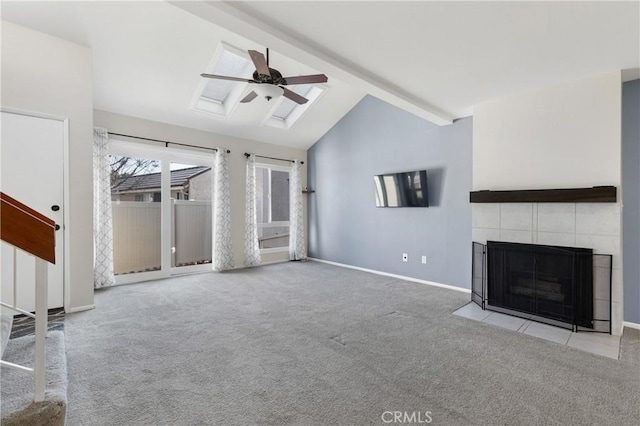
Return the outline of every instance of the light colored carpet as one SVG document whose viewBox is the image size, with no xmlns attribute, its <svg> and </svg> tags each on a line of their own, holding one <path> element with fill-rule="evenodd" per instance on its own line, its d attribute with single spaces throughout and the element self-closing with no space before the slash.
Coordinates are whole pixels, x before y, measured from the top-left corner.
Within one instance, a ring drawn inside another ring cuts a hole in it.
<svg viewBox="0 0 640 426">
<path fill-rule="evenodd" d="M 67 399 L 67 376 L 64 335 L 62 331 L 49 331 L 46 338 L 46 387 L 45 400 L 38 403 L 33 403 L 34 391 L 34 380 L 32 376 L 18 371 L 2 368 L 1 389 L 2 426 L 57 426 L 65 424 L 65 419 Z M 34 361 L 35 339 L 34 334 L 9 340 L 3 359 L 33 368 Z"/>
<path fill-rule="evenodd" d="M 470 297 L 462 293 L 313 262 L 293 262 L 219 274 L 203 274 L 106 289 L 96 293 L 96 310 L 69 315 L 66 320 L 69 385 L 68 425 L 382 425 L 384 411 L 431 412 L 432 425 L 636 425 L 640 416 L 640 362 L 635 351 L 622 347 L 623 360 L 617 361 L 452 315 Z"/>
</svg>

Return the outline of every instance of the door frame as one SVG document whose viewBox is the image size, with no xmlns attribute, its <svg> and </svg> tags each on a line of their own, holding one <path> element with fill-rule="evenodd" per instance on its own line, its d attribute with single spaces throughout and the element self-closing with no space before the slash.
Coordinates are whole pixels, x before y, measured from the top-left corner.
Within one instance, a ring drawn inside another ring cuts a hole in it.
<svg viewBox="0 0 640 426">
<path fill-rule="evenodd" d="M 72 312 L 71 303 L 71 293 L 69 272 L 70 252 L 70 246 L 66 241 L 70 241 L 68 224 L 69 224 L 70 211 L 69 207 L 70 203 L 69 178 L 69 155 L 70 151 L 69 144 L 69 121 L 68 117 L 11 107 L 0 106 L 0 112 L 2 112 L 62 122 L 63 130 L 63 151 L 62 155 L 63 163 L 63 214 L 62 235 L 61 242 L 63 246 L 62 272 L 63 280 L 63 307 L 65 312 Z"/>
<path fill-rule="evenodd" d="M 171 207 L 169 203 L 163 201 L 171 199 L 170 176 L 170 163 L 175 162 L 183 162 L 193 161 L 214 168 L 214 158 L 210 151 L 190 150 L 165 147 L 138 142 L 131 142 L 117 137 L 109 139 L 108 153 L 123 156 L 137 156 L 143 158 L 157 159 L 161 161 L 161 213 L 161 269 L 157 271 L 143 272 L 115 276 L 116 285 L 127 284 L 160 279 L 183 274 L 209 272 L 213 270 L 213 258 L 211 264 L 194 265 L 179 267 L 171 267 Z M 212 257 L 214 244 L 214 232 L 212 227 Z"/>
</svg>

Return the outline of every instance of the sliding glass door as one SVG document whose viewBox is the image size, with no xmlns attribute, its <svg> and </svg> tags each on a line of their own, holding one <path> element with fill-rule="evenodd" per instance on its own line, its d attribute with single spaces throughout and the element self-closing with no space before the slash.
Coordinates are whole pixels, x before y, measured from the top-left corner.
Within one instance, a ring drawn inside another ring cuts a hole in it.
<svg viewBox="0 0 640 426">
<path fill-rule="evenodd" d="M 167 277 L 171 275 L 211 270 L 212 256 L 212 241 L 213 155 L 209 152 L 198 152 L 111 140 L 110 148 L 114 241 L 114 267 L 117 283 L 121 284 Z"/>
</svg>

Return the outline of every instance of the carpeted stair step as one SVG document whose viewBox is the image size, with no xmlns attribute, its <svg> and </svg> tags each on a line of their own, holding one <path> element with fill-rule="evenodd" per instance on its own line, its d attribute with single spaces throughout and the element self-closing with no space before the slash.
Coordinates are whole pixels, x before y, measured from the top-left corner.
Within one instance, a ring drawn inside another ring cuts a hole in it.
<svg viewBox="0 0 640 426">
<path fill-rule="evenodd" d="M 38 425 L 56 426 L 65 424 L 67 403 L 67 371 L 64 336 L 63 331 L 49 331 L 46 337 L 46 385 L 45 400 L 38 403 L 33 403 L 34 391 L 34 381 L 33 377 L 22 372 L 3 368 L 0 385 L 1 411 L 1 418 L 0 422 L 3 426 Z M 3 359 L 7 361 L 31 367 L 34 365 L 35 338 L 34 334 L 9 340 Z"/>
<path fill-rule="evenodd" d="M 4 360 L 4 352 L 10 337 L 13 321 L 13 315 L 8 313 L 4 313 L 0 315 L 0 321 L 1 325 L 0 332 L 0 355 Z"/>
</svg>

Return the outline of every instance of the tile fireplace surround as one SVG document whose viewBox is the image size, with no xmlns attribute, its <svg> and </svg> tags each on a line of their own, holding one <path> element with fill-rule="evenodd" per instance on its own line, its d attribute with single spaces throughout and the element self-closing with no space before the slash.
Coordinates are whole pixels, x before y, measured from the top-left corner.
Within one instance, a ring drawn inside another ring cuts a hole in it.
<svg viewBox="0 0 640 426">
<path fill-rule="evenodd" d="M 487 240 L 574 247 L 591 248 L 595 254 L 613 254 L 612 273 L 612 334 L 621 335 L 623 322 L 622 301 L 623 293 L 621 243 L 621 206 L 619 201 L 614 203 L 472 203 L 473 229 L 473 241 L 486 244 Z"/>
</svg>

